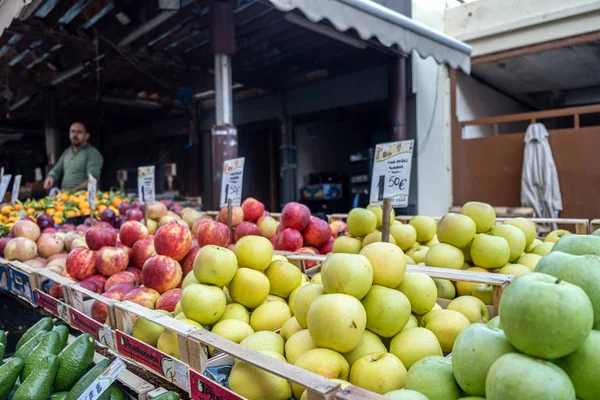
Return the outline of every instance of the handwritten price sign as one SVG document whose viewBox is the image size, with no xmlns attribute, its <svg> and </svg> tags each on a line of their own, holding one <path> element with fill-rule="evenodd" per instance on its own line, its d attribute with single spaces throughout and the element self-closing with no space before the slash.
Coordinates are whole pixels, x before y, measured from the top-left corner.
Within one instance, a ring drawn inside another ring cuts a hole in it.
<svg viewBox="0 0 600 400">
<path fill-rule="evenodd" d="M 238 158 L 236 159 L 226 160 L 223 165 L 222 184 L 220 202 L 220 207 L 226 207 L 229 199 L 231 200 L 233 206 L 239 206 L 241 203 L 244 166 L 245 158 Z"/>
<path fill-rule="evenodd" d="M 376 206 L 382 205 L 384 197 L 391 200 L 392 207 L 401 208 L 408 206 L 408 200 L 414 140 L 377 144 L 375 151 L 375 156 L 371 186 L 370 199 L 370 204 Z"/>
</svg>

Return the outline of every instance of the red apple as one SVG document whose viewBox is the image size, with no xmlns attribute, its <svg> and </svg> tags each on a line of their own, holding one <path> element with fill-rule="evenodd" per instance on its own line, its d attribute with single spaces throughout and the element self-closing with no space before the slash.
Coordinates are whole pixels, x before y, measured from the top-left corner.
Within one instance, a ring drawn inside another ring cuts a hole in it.
<svg viewBox="0 0 600 400">
<path fill-rule="evenodd" d="M 193 263 L 196 257 L 196 256 L 200 249 L 200 246 L 197 245 L 192 247 L 186 256 L 181 263 L 184 278 L 188 273 L 193 270 Z"/>
<path fill-rule="evenodd" d="M 169 312 L 173 312 L 176 306 L 180 299 L 182 290 L 178 288 L 176 288 L 167 291 L 160 296 L 156 302 L 155 309 L 165 310 Z"/>
<path fill-rule="evenodd" d="M 325 255 L 326 255 L 332 252 L 332 248 L 334 240 L 335 239 L 331 238 L 321 247 L 320 254 Z"/>
<path fill-rule="evenodd" d="M 132 206 L 129 202 L 125 201 L 121 201 L 117 207 L 120 216 L 125 216 L 128 210 L 132 208 Z"/>
<path fill-rule="evenodd" d="M 152 256 L 156 255 L 154 245 L 154 238 L 146 238 L 148 239 L 141 240 L 135 243 L 132 249 L 131 265 L 137 268 L 141 268 L 146 260 Z"/>
<path fill-rule="evenodd" d="M 146 217 L 152 219 L 156 220 L 160 220 L 161 218 L 167 214 L 168 210 L 167 206 L 164 203 L 160 202 L 154 202 L 156 203 L 146 205 L 145 210 L 146 208 Z"/>
<path fill-rule="evenodd" d="M 182 278 L 182 270 L 180 264 L 175 260 L 169 257 L 161 255 L 153 256 L 145 262 L 142 269 L 141 279 L 142 283 L 145 287 L 154 289 L 159 292 L 163 293 L 178 286 Z"/>
<path fill-rule="evenodd" d="M 54 282 L 49 289 L 48 293 L 51 296 L 58 299 L 62 299 L 64 296 L 63 287 L 64 286 L 56 282 Z"/>
<path fill-rule="evenodd" d="M 237 207 L 232 207 L 232 228 L 238 225 L 244 221 L 244 212 L 241 207 L 235 206 Z M 228 207 L 223 207 L 219 213 L 219 219 L 222 223 L 227 224 L 228 220 Z"/>
<path fill-rule="evenodd" d="M 276 221 L 273 217 L 269 216 L 262 216 L 258 219 L 257 224 L 259 231 L 259 235 L 270 239 L 276 235 L 278 226 L 280 225 L 278 221 Z"/>
<path fill-rule="evenodd" d="M 123 298 L 124 296 L 130 292 L 135 289 L 136 289 L 136 286 L 129 282 L 121 282 L 115 284 L 111 286 L 107 292 L 117 292 L 121 293 Z"/>
<path fill-rule="evenodd" d="M 115 229 L 110 226 L 103 225 L 101 222 L 87 231 L 85 235 L 85 239 L 88 246 L 91 250 L 98 250 L 103 247 L 107 246 L 114 247 L 116 243 L 117 237 L 117 233 Z"/>
<path fill-rule="evenodd" d="M 139 209 L 135 208 L 133 209 L 129 209 L 126 213 L 126 219 L 129 221 L 142 221 L 144 218 L 143 212 Z"/>
<path fill-rule="evenodd" d="M 88 231 L 91 227 L 91 226 L 84 224 L 80 225 L 79 224 L 76 228 L 76 230 L 84 233 Z"/>
<path fill-rule="evenodd" d="M 347 231 L 347 227 L 346 223 L 340 220 L 331 223 L 330 226 L 331 231 L 334 238 L 337 237 L 341 231 L 344 235 Z"/>
<path fill-rule="evenodd" d="M 83 282 L 92 282 L 101 289 L 102 289 L 102 291 L 105 286 L 107 279 L 105 276 L 99 274 L 96 274 L 89 276 L 82 281 Z"/>
<path fill-rule="evenodd" d="M 93 304 L 91 308 L 91 315 L 93 319 L 103 324 L 108 324 L 108 309 L 107 305 L 97 300 Z M 107 292 L 102 294 L 103 297 L 114 300 L 118 301 L 122 301 L 124 296 L 118 292 Z"/>
<path fill-rule="evenodd" d="M 36 222 L 39 228 L 43 229 L 55 226 L 54 225 L 54 221 L 53 217 L 49 215 L 44 213 L 40 213 L 36 218 Z"/>
<path fill-rule="evenodd" d="M 210 221 L 206 223 L 201 224 L 198 230 L 197 239 L 200 247 L 211 244 L 223 247 L 227 247 L 230 241 L 230 232 L 228 228 L 225 224 L 218 222 Z"/>
<path fill-rule="evenodd" d="M 303 236 L 305 244 L 316 247 L 317 248 L 321 248 L 328 240 L 332 238 L 332 234 L 331 229 L 328 223 L 322 219 L 316 218 L 311 219 L 303 232 Z"/>
<path fill-rule="evenodd" d="M 51 233 L 49 234 L 57 233 L 58 231 L 57 229 L 52 227 L 53 228 L 46 228 L 42 230 L 42 234 L 45 233 Z"/>
<path fill-rule="evenodd" d="M 190 250 L 192 238 L 189 228 L 183 226 L 175 222 L 171 222 L 161 227 L 160 227 L 156 233 L 154 240 L 154 246 L 157 254 L 170 257 L 177 261 L 182 260 Z"/>
<path fill-rule="evenodd" d="M 38 254 L 42 257 L 45 258 L 58 254 L 62 252 L 64 248 L 64 242 L 62 238 L 54 234 L 44 233 L 38 238 L 37 243 Z"/>
<path fill-rule="evenodd" d="M 62 252 L 51 256 L 47 258 L 48 263 L 53 262 L 51 261 L 57 260 L 64 259 L 65 261 L 69 253 Z"/>
<path fill-rule="evenodd" d="M 232 251 L 235 251 L 235 244 L 231 244 L 227 246 L 228 249 Z"/>
<path fill-rule="evenodd" d="M 82 280 L 89 276 L 97 273 L 96 264 L 96 252 L 84 247 L 78 247 L 70 252 L 67 258 L 66 264 L 67 272 L 73 278 L 81 281 Z"/>
<path fill-rule="evenodd" d="M 106 208 L 100 212 L 99 219 L 104 222 L 110 223 L 112 225 L 113 222 L 116 217 L 116 213 L 111 209 L 110 208 Z"/>
<path fill-rule="evenodd" d="M 131 259 L 133 252 L 132 248 L 125 245 L 119 241 L 117 241 L 115 245 L 116 248 L 122 249 L 126 251 L 128 255 L 128 257 L 131 263 Z"/>
<path fill-rule="evenodd" d="M 114 285 L 115 285 L 119 283 L 125 282 L 129 283 L 133 285 L 135 281 L 135 277 L 133 273 L 127 271 L 123 271 L 113 275 L 107 279 L 106 284 L 105 282 L 104 290 L 107 291 Z"/>
<path fill-rule="evenodd" d="M 119 272 L 125 271 L 129 263 L 129 259 L 127 250 L 115 247 L 110 247 L 102 247 L 97 253 L 96 264 L 96 268 L 100 274 L 107 276 L 111 276 Z"/>
<path fill-rule="evenodd" d="M 135 285 L 139 285 L 141 281 L 141 269 L 134 267 L 128 267 L 127 266 L 126 271 L 130 272 L 134 275 L 135 279 L 134 283 Z"/>
<path fill-rule="evenodd" d="M 272 214 L 268 211 L 266 210 L 264 211 L 262 216 L 269 216 Z"/>
<path fill-rule="evenodd" d="M 35 241 L 33 242 L 37 241 L 41 233 L 39 226 L 29 218 L 24 218 L 26 219 L 21 219 L 14 223 L 12 230 L 14 237 L 23 237 Z"/>
<path fill-rule="evenodd" d="M 305 254 L 318 255 L 319 253 L 320 252 L 316 249 L 312 247 L 302 247 L 296 250 L 293 252 Z M 319 264 L 319 262 L 317 261 L 304 261 L 305 268 L 311 268 Z"/>
<path fill-rule="evenodd" d="M 286 228 L 291 228 L 301 232 L 305 229 L 308 224 L 310 220 L 311 215 L 310 211 L 308 207 L 302 204 L 295 202 L 290 202 L 284 206 L 281 215 L 281 224 Z"/>
<path fill-rule="evenodd" d="M 234 241 L 236 242 L 243 237 L 252 235 L 257 236 L 259 235 L 259 229 L 257 225 L 251 222 L 247 221 L 243 221 L 242 223 L 237 226 L 234 230 Z"/>
<path fill-rule="evenodd" d="M 0 238 L 0 257 L 4 257 L 4 250 L 7 244 L 11 239 L 10 237 Z"/>
<path fill-rule="evenodd" d="M 275 250 L 293 251 L 298 248 L 302 247 L 303 243 L 303 239 L 301 233 L 294 229 L 289 228 L 285 228 L 279 233 L 275 237 L 274 242 L 274 246 Z"/>
<path fill-rule="evenodd" d="M 128 293 L 122 301 L 130 301 L 143 306 L 150 309 L 154 309 L 156 302 L 160 296 L 160 293 L 153 289 L 148 287 L 140 287 Z"/>
<path fill-rule="evenodd" d="M 123 215 L 124 216 L 119 215 L 121 216 L 116 216 L 113 222 L 113 227 L 117 229 L 120 229 L 122 226 L 127 220 L 125 216 Z"/>
<path fill-rule="evenodd" d="M 94 282 L 90 281 L 83 281 L 78 284 L 78 285 L 83 288 L 84 288 L 90 291 L 99 294 L 103 292 L 101 290 Z"/>
<path fill-rule="evenodd" d="M 71 250 L 76 249 L 74 248 L 82 247 L 89 248 L 87 244 L 84 236 L 79 236 L 72 241 L 70 246 Z"/>
<path fill-rule="evenodd" d="M 243 211 L 245 221 L 251 221 L 253 222 L 258 220 L 263 214 L 265 210 L 265 207 L 263 203 L 259 201 L 254 198 L 247 198 L 242 202 L 241 207 Z"/>
<path fill-rule="evenodd" d="M 193 237 L 197 237 L 198 232 L 200 225 L 207 222 L 212 221 L 211 217 L 203 216 L 195 220 L 192 224 L 191 230 Z"/>
<path fill-rule="evenodd" d="M 23 262 L 26 264 L 34 268 L 42 268 L 46 267 L 46 263 L 45 260 L 33 259 Z"/>
</svg>

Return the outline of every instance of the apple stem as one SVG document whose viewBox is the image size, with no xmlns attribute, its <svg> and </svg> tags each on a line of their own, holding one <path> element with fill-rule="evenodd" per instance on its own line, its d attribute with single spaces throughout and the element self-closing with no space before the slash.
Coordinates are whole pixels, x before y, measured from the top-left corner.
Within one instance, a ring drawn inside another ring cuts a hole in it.
<svg viewBox="0 0 600 400">
<path fill-rule="evenodd" d="M 561 281 L 560 277 L 559 279 L 558 277 L 557 280 L 556 279 L 555 284 L 559 284 Z"/>
</svg>

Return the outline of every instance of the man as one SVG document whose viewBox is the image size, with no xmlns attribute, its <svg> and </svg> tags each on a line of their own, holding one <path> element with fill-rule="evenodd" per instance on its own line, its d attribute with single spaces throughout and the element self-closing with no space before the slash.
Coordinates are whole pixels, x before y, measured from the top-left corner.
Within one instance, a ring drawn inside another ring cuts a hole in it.
<svg viewBox="0 0 600 400">
<path fill-rule="evenodd" d="M 44 188 L 48 190 L 53 187 L 57 181 L 60 181 L 60 187 L 64 190 L 74 191 L 87 189 L 88 175 L 91 175 L 98 180 L 103 163 L 103 157 L 97 149 L 88 143 L 90 135 L 83 123 L 76 122 L 71 125 L 69 137 L 72 146 L 65 150 L 55 165 L 50 172 L 44 183 Z"/>
</svg>

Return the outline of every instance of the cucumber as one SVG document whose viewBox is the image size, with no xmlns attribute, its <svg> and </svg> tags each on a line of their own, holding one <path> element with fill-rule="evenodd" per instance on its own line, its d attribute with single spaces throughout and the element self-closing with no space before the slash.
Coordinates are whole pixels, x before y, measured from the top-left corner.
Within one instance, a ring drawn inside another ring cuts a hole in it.
<svg viewBox="0 0 600 400">
<path fill-rule="evenodd" d="M 127 397 L 124 391 L 116 385 L 114 383 L 109 389 L 110 396 L 110 400 L 127 400 Z"/>
<path fill-rule="evenodd" d="M 53 328 L 53 331 L 57 332 L 59 334 L 60 338 L 60 343 L 61 343 L 60 347 L 61 351 L 63 349 L 67 346 L 69 333 L 69 329 L 67 325 L 58 325 Z"/>
<path fill-rule="evenodd" d="M 16 349 L 17 350 L 27 342 L 39 332 L 49 332 L 53 327 L 53 319 L 49 317 L 43 318 L 27 330 L 23 336 L 19 340 L 17 344 Z"/>
<path fill-rule="evenodd" d="M 57 356 L 60 351 L 60 338 L 57 332 L 53 331 L 46 333 L 43 339 L 40 343 L 30 354 L 25 360 L 25 364 L 23 369 L 21 372 L 21 381 L 25 382 L 28 376 L 41 365 L 41 363 L 46 356 L 51 355 Z"/>
<path fill-rule="evenodd" d="M 8 332 L 6 332 L 2 330 L 0 330 L 0 343 L 2 343 L 6 348 L 7 344 L 7 338 Z"/>
<path fill-rule="evenodd" d="M 0 363 L 2 363 L 4 358 L 6 347 L 3 343 L 0 343 Z"/>
<path fill-rule="evenodd" d="M 11 391 L 17 380 L 24 365 L 24 361 L 19 358 L 13 358 L 4 365 L 0 367 L 0 400 L 4 400 L 8 395 Z"/>
<path fill-rule="evenodd" d="M 14 357 L 19 358 L 25 360 L 35 348 L 43 339 L 46 333 L 45 330 L 37 333 L 27 342 L 23 345 L 15 352 Z"/>
<path fill-rule="evenodd" d="M 70 344 L 59 353 L 59 365 L 54 384 L 55 391 L 70 391 L 76 383 L 86 374 L 93 362 L 94 348 L 94 339 L 92 335 L 88 334 L 83 334 L 78 337 Z"/>
<path fill-rule="evenodd" d="M 70 391 L 66 399 L 67 400 L 77 400 L 92 383 L 97 377 L 101 375 L 104 370 L 110 365 L 110 360 L 104 359 L 97 364 L 91 369 L 81 378 L 78 381 L 75 385 Z M 98 400 L 110 400 L 110 391 L 106 390 L 100 397 Z"/>
<path fill-rule="evenodd" d="M 180 400 L 180 395 L 177 393 L 172 391 L 168 391 L 153 398 L 153 400 Z"/>
<path fill-rule="evenodd" d="M 69 392 L 68 391 L 65 391 L 61 392 L 57 392 L 52 394 L 48 399 L 49 400 L 65 400 Z"/>
<path fill-rule="evenodd" d="M 52 394 L 52 386 L 58 366 L 58 356 L 51 354 L 43 358 L 36 369 L 35 369 L 14 393 L 13 400 L 46 400 Z"/>
</svg>

